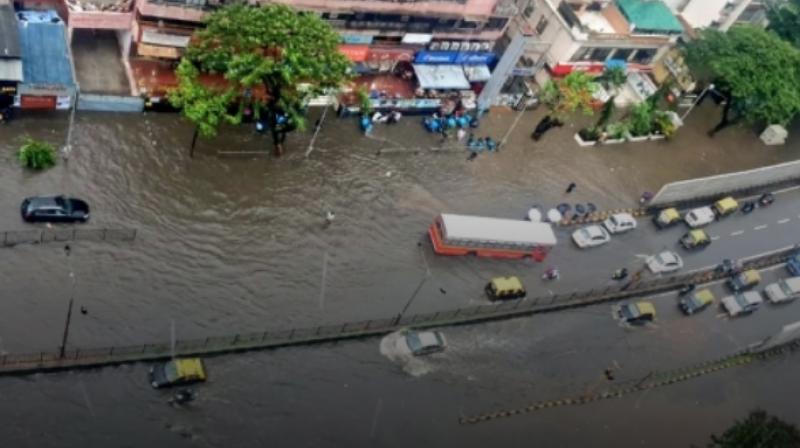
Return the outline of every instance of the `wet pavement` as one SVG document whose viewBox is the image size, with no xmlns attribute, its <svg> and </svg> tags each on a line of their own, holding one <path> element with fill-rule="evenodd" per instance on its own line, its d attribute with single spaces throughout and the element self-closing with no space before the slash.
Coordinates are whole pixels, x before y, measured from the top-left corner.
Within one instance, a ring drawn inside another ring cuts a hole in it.
<svg viewBox="0 0 800 448">
<path fill-rule="evenodd" d="M 527 136 L 541 112 L 527 113 L 498 154 L 482 154 L 470 163 L 460 145 L 423 132 L 418 119 L 408 117 L 395 127 L 379 127 L 371 139 L 361 136 L 354 120 L 335 120 L 330 113 L 309 157 L 304 157 L 311 134 L 292 135 L 288 154 L 280 160 L 254 152 L 268 149 L 268 139 L 243 128 L 223 132 L 216 140 L 199 143 L 194 159 L 188 157 L 192 129 L 175 115 L 77 114 L 69 162 L 44 173 L 23 173 L 12 157 L 21 135 L 29 134 L 60 144 L 65 136 L 66 116 L 28 116 L 0 128 L 0 210 L 0 230 L 26 229 L 17 213 L 24 196 L 62 192 L 86 198 L 93 207 L 92 221 L 84 227 L 125 226 L 140 229 L 136 243 L 75 243 L 68 258 L 60 245 L 22 246 L 0 251 L 4 300 L 0 301 L 0 349 L 13 353 L 57 347 L 70 294 L 90 312 L 74 319 L 69 345 L 84 347 L 168 340 L 171 318 L 180 338 L 284 328 L 392 315 L 401 310 L 428 268 L 432 274 L 408 313 L 484 302 L 480 289 L 488 277 L 500 274 L 521 275 L 534 295 L 548 288 L 578 289 L 604 282 L 617 263 L 637 263 L 637 255 L 673 246 L 680 235 L 678 228 L 655 234 L 649 224 L 584 255 L 570 245 L 567 230 L 559 230 L 560 245 L 547 261 L 562 267 L 562 281 L 543 286 L 538 279 L 547 264 L 433 256 L 424 232 L 439 211 L 522 219 L 530 205 L 591 201 L 603 207 L 632 206 L 642 191 L 654 191 L 664 182 L 790 160 L 800 153 L 795 141 L 783 149 L 763 148 L 747 130 L 732 130 L 711 141 L 701 133 L 716 119 L 705 106 L 691 115 L 700 125 L 683 131 L 675 141 L 586 149 L 573 144 L 569 126 L 550 132 L 536 145 Z M 167 396 L 148 389 L 144 365 L 0 381 L 0 392 L 7 400 L 0 412 L 9 421 L 11 446 L 27 446 L 32 415 L 46 405 L 48 417 L 59 422 L 36 446 L 57 446 L 66 440 L 92 447 L 124 433 L 132 446 L 185 443 L 203 446 L 258 446 L 275 439 L 302 446 L 453 444 L 476 446 L 493 441 L 516 447 L 536 432 L 559 446 L 597 440 L 618 441 L 619 419 L 650 417 L 682 422 L 678 410 L 696 418 L 717 413 L 716 426 L 693 425 L 682 440 L 698 443 L 755 404 L 787 409 L 781 401 L 760 401 L 758 394 L 779 397 L 780 380 L 752 388 L 732 373 L 648 394 L 641 403 L 637 397 L 469 428 L 457 426 L 457 416 L 560 395 L 592 383 L 611 360 L 621 361 L 638 375 L 652 365 L 669 367 L 725 353 L 800 317 L 796 303 L 781 313 L 772 309 L 728 325 L 710 311 L 687 324 L 668 313 L 662 328 L 631 333 L 611 320 L 609 306 L 447 331 L 453 349 L 431 361 L 432 372 L 415 379 L 380 354 L 378 340 L 210 359 L 211 383 L 200 388 L 202 400 L 190 410 L 176 410 L 164 405 Z M 705 251 L 685 258 L 689 268 L 786 245 L 796 231 L 800 193 L 787 193 L 770 208 L 710 226 L 721 237 Z M 498 111 L 476 133 L 500 140 L 517 114 Z M 658 434 L 635 433 L 650 446 L 662 446 L 668 425 Z M 751 368 L 741 375 L 772 376 L 775 363 Z M 701 350 L 685 349 L 678 343 L 695 335 L 703 341 Z M 788 360 L 778 376 L 797 371 L 797 361 Z M 569 197 L 562 191 L 571 180 L 579 186 Z M 335 211 L 336 221 L 324 227 L 326 211 Z M 637 350 L 645 352 L 645 362 L 632 360 Z M 76 278 L 74 294 L 70 286 L 70 271 Z"/>
</svg>

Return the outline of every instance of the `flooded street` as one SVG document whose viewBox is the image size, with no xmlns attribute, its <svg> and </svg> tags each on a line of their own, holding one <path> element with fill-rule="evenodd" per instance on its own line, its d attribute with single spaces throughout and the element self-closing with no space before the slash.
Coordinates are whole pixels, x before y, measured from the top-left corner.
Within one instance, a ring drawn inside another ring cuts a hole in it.
<svg viewBox="0 0 800 448">
<path fill-rule="evenodd" d="M 406 312 L 413 313 L 484 303 L 481 287 L 492 275 L 520 275 L 534 296 L 544 291 L 538 279 L 547 264 L 433 256 L 424 232 L 439 212 L 522 218 L 530 206 L 592 201 L 602 208 L 632 207 L 642 191 L 656 191 L 664 182 L 793 160 L 800 156 L 797 140 L 779 149 L 763 147 L 747 129 L 731 129 L 710 140 L 703 134 L 716 120 L 716 110 L 705 104 L 690 117 L 696 124 L 681 131 L 675 141 L 580 149 L 570 138 L 578 126 L 553 130 L 535 145 L 528 137 L 542 110 L 525 114 L 501 151 L 469 161 L 462 145 L 426 133 L 414 116 L 393 127 L 378 127 L 372 137 L 362 137 L 354 120 L 339 120 L 329 114 L 308 158 L 309 132 L 291 136 L 286 156 L 278 160 L 256 152 L 270 150 L 267 136 L 256 136 L 250 127 L 224 130 L 217 139 L 199 142 L 193 159 L 188 154 L 193 129 L 174 114 L 77 114 L 69 161 L 43 173 L 24 172 L 13 158 L 23 136 L 31 135 L 62 147 L 67 129 L 66 115 L 25 116 L 0 129 L 0 231 L 32 228 L 19 218 L 19 202 L 26 196 L 63 193 L 88 200 L 93 218 L 84 228 L 129 227 L 139 230 L 134 243 L 73 243 L 69 257 L 61 244 L 25 245 L 1 250 L 0 352 L 52 350 L 59 345 L 69 296 L 89 313 L 74 316 L 69 347 L 90 347 L 169 340 L 171 319 L 181 339 L 360 320 L 399 314 L 429 268 L 431 276 Z M 210 383 L 199 388 L 202 397 L 193 409 L 173 409 L 145 381 L 147 366 L 139 364 L 95 371 L 0 379 L 0 417 L 13 423 L 0 431 L 11 446 L 33 446 L 33 436 L 42 434 L 37 447 L 112 444 L 122 434 L 131 446 L 263 446 L 278 439 L 281 446 L 406 446 L 411 445 L 522 446 L 538 433 L 543 447 L 620 442 L 620 419 L 640 428 L 627 440 L 651 446 L 680 446 L 701 442 L 764 399 L 778 414 L 792 411 L 778 391 L 800 368 L 795 358 L 727 372 L 672 388 L 580 408 L 570 408 L 473 427 L 458 427 L 458 415 L 569 394 L 595 380 L 609 359 L 567 355 L 576 350 L 630 349 L 630 342 L 610 320 L 610 308 L 603 306 L 563 316 L 559 314 L 452 330 L 451 349 L 408 373 L 381 354 L 379 339 L 209 359 Z M 725 354 L 752 341 L 731 342 L 721 329 L 697 355 L 677 348 L 654 369 Z M 475 135 L 502 139 L 517 113 L 500 111 L 489 117 Z M 582 270 L 579 252 L 552 252 L 560 266 Z M 639 332 L 632 342 L 655 361 L 661 353 Z M 605 284 L 607 278 L 587 265 L 588 284 Z M 679 424 L 691 426 L 673 443 L 663 444 Z M 657 347 L 667 347 L 679 340 L 662 331 Z M 563 191 L 571 180 L 579 186 L 568 198 Z M 633 243 L 618 245 L 620 253 L 636 251 Z M 769 329 L 792 320 L 772 317 Z M 766 327 L 747 336 L 763 337 L 771 333 Z M 335 221 L 325 226 L 326 212 L 335 212 Z M 45 430 L 20 424 L 39 420 Z M 635 368 L 636 374 L 646 374 L 646 363 Z M 569 245 L 565 235 L 559 232 L 560 246 Z M 558 349 L 541 350 L 558 339 Z M 759 385 L 767 375 L 778 380 Z"/>
</svg>

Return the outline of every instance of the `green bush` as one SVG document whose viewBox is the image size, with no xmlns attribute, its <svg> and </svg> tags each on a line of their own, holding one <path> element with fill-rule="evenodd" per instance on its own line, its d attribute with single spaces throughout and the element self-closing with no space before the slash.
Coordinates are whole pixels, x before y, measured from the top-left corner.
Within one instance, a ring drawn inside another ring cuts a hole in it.
<svg viewBox="0 0 800 448">
<path fill-rule="evenodd" d="M 670 118 L 669 114 L 664 111 L 657 111 L 654 115 L 654 127 L 656 131 L 662 134 L 667 138 L 671 138 L 676 134 L 677 129 Z"/>
<path fill-rule="evenodd" d="M 626 134 L 628 131 L 628 127 L 626 123 L 622 122 L 615 122 L 617 123 L 612 123 L 608 125 L 606 129 L 607 135 L 609 139 L 621 139 L 625 138 Z"/>
<path fill-rule="evenodd" d="M 648 101 L 643 101 L 633 107 L 629 116 L 629 123 L 631 134 L 634 136 L 644 136 L 649 134 L 653 131 L 654 111 L 653 104 Z"/>
<path fill-rule="evenodd" d="M 56 154 L 52 145 L 46 142 L 40 141 L 27 137 L 24 143 L 20 148 L 18 155 L 20 161 L 26 168 L 37 170 L 41 170 L 52 167 L 56 164 Z"/>
</svg>

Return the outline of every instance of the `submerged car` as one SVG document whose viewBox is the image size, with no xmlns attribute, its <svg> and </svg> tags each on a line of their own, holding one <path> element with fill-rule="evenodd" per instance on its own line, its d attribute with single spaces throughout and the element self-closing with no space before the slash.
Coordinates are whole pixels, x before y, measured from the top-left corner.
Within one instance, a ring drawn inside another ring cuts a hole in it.
<svg viewBox="0 0 800 448">
<path fill-rule="evenodd" d="M 647 259 L 646 263 L 650 271 L 655 274 L 672 272 L 681 269 L 683 266 L 683 262 L 680 256 L 674 252 L 670 251 L 664 251 Z"/>
<path fill-rule="evenodd" d="M 629 231 L 634 229 L 637 227 L 637 223 L 634 217 L 629 213 L 618 213 L 612 215 L 602 223 L 611 234 L 617 234 Z"/>
<path fill-rule="evenodd" d="M 446 346 L 445 338 L 441 332 L 433 332 L 429 331 L 421 332 L 411 331 L 407 333 L 406 332 L 404 340 L 410 352 L 415 356 L 420 356 L 443 351 Z"/>
<path fill-rule="evenodd" d="M 596 247 L 605 244 L 610 241 L 610 235 L 604 228 L 598 225 L 593 225 L 576 230 L 572 235 L 573 240 L 579 248 L 585 248 Z"/>
<path fill-rule="evenodd" d="M 643 301 L 641 302 L 626 304 L 620 306 L 617 311 L 617 315 L 620 320 L 635 325 L 653 321 L 656 314 L 654 306 L 651 302 Z"/>
<path fill-rule="evenodd" d="M 30 197 L 25 199 L 22 203 L 20 208 L 23 220 L 27 222 L 86 222 L 90 216 L 88 204 L 83 200 L 75 198 L 70 198 L 63 196 L 46 196 L 41 197 Z"/>
<path fill-rule="evenodd" d="M 745 292 L 738 292 L 733 295 L 723 298 L 721 302 L 723 309 L 728 313 L 730 317 L 734 317 L 754 312 L 762 304 L 763 300 L 760 294 L 755 291 L 749 291 Z"/>
<path fill-rule="evenodd" d="M 764 289 L 764 294 L 769 301 L 773 303 L 781 303 L 793 300 L 800 296 L 800 278 L 792 277 L 793 278 L 782 279 L 774 283 L 767 285 Z"/>
<path fill-rule="evenodd" d="M 683 217 L 689 227 L 694 228 L 702 227 L 711 223 L 715 220 L 716 216 L 715 213 L 711 207 L 700 207 L 702 208 L 697 208 L 690 211 Z"/>
<path fill-rule="evenodd" d="M 708 289 L 704 289 L 683 298 L 679 301 L 678 306 L 683 313 L 687 315 L 691 315 L 701 311 L 711 305 L 714 301 L 714 294 Z"/>
<path fill-rule="evenodd" d="M 206 381 L 207 378 L 203 362 L 200 358 L 179 358 L 151 366 L 149 373 L 149 377 L 152 387 L 158 388 L 174 386 Z"/>
</svg>

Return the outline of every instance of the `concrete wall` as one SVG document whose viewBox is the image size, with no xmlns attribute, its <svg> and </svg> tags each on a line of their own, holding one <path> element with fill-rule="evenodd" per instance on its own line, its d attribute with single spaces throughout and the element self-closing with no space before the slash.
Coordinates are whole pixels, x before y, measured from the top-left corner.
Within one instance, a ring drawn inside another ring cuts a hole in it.
<svg viewBox="0 0 800 448">
<path fill-rule="evenodd" d="M 83 111 L 123 112 L 141 112 L 144 108 L 144 102 L 142 98 L 138 97 L 116 96 L 108 95 L 80 94 L 78 102 L 77 109 Z"/>
<path fill-rule="evenodd" d="M 68 26 L 74 29 L 101 29 L 130 30 L 133 17 L 133 12 L 124 13 L 120 12 L 115 12 L 69 11 Z"/>
<path fill-rule="evenodd" d="M 714 199 L 725 194 L 740 192 L 796 180 L 800 181 L 800 160 L 756 169 L 670 183 L 663 186 L 651 201 L 650 205 L 657 207 L 683 202 L 693 201 L 707 198 Z"/>
</svg>

